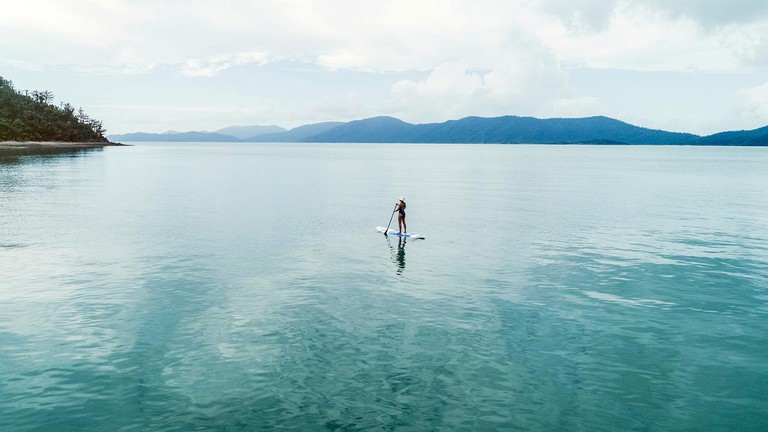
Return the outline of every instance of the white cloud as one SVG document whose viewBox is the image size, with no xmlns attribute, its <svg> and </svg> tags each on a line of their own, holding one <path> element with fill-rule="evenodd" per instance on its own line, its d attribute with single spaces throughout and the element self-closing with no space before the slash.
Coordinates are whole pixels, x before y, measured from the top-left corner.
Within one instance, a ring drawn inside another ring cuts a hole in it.
<svg viewBox="0 0 768 432">
<path fill-rule="evenodd" d="M 607 26 L 613 11 L 618 7 L 624 7 L 633 5 L 662 10 L 673 17 L 684 17 L 700 23 L 707 29 L 713 29 L 732 24 L 746 24 L 765 19 L 768 14 L 768 3 L 751 0 L 708 1 L 696 0 L 646 0 L 640 1 L 616 0 L 594 0 L 586 1 L 560 0 L 541 0 L 540 4 L 546 13 L 553 15 L 566 22 L 572 22 L 593 29 L 597 29 Z"/>
<path fill-rule="evenodd" d="M 627 2 L 618 2 L 602 28 L 585 28 L 578 20 L 570 22 L 560 21 L 554 23 L 540 32 L 541 39 L 563 63 L 583 67 L 610 68 L 643 71 L 671 71 L 694 70 L 717 72 L 738 71 L 752 65 L 768 34 L 768 27 L 764 24 L 745 26 L 729 24 L 707 32 L 699 22 L 686 15 L 675 15 L 663 8 Z"/>
<path fill-rule="evenodd" d="M 768 81 L 767 83 L 754 87 L 742 89 L 737 93 L 738 103 L 741 109 L 741 115 L 751 122 L 758 121 L 757 125 L 761 125 L 768 117 Z"/>
<path fill-rule="evenodd" d="M 532 54 L 539 54 L 542 46 L 562 64 L 639 70 L 734 70 L 751 64 L 765 52 L 768 28 L 764 12 L 768 7 L 745 6 L 752 14 L 725 14 L 727 8 L 690 2 L 599 0 L 585 3 L 560 0 L 485 0 L 445 2 L 435 0 L 374 2 L 292 0 L 255 2 L 235 0 L 216 6 L 204 0 L 172 0 L 161 2 L 122 0 L 79 2 L 75 1 L 31 0 L 12 4 L 0 17 L 0 46 L 15 56 L 6 58 L 29 63 L 95 65 L 123 63 L 183 65 L 182 72 L 207 76 L 220 72 L 229 60 L 215 59 L 237 53 L 259 52 L 271 58 L 305 59 L 328 67 L 378 71 L 430 70 L 444 63 L 461 59 L 473 68 L 491 68 L 500 52 L 533 48 Z M 722 22 L 715 21 L 718 13 L 724 13 Z"/>
<path fill-rule="evenodd" d="M 39 71 L 43 69 L 42 65 L 21 60 L 17 60 L 0 58 L 0 65 L 17 69 L 25 71 Z"/>
<path fill-rule="evenodd" d="M 356 89 L 353 85 L 329 85 L 323 94 L 306 100 L 288 85 L 279 86 L 264 99 L 254 93 L 254 105 L 268 99 L 270 105 L 248 108 L 245 112 L 273 122 L 289 117 L 317 120 L 359 118 L 366 115 L 391 114 L 413 121 L 433 121 L 464 116 L 513 114 L 545 116 L 611 115 L 619 111 L 601 112 L 607 101 L 575 92 L 567 76 L 576 68 L 583 70 L 606 69 L 628 71 L 696 71 L 702 74 L 745 73 L 768 65 L 768 3 L 745 0 L 726 2 L 691 0 L 593 0 L 585 2 L 566 0 L 395 0 L 379 2 L 340 0 L 233 0 L 216 4 L 206 0 L 27 0 L 5 5 L 0 18 L 0 63 L 25 71 L 43 70 L 105 75 L 172 74 L 205 79 L 232 68 L 295 60 L 333 70 L 355 70 L 375 74 L 408 72 L 426 77 L 376 85 L 391 86 L 391 92 Z M 222 105 L 221 100 L 194 99 L 198 92 L 183 92 L 192 105 Z M 768 120 L 768 114 L 754 103 L 743 112 Z M 627 107 L 646 112 L 646 117 L 661 116 L 647 108 Z M 382 99 L 369 100 L 359 95 L 375 94 Z M 305 80 L 314 80 L 313 68 L 309 68 Z M 190 80 L 179 78 L 178 85 L 190 85 Z M 182 117 L 169 114 L 168 123 Z M 119 88 L 110 97 L 119 98 Z"/>
<path fill-rule="evenodd" d="M 473 115 L 486 116 L 497 116 L 510 114 L 547 116 L 588 115 L 596 113 L 597 101 L 593 98 L 576 96 L 570 88 L 567 76 L 554 61 L 532 56 L 520 50 L 500 57 L 491 70 L 473 70 L 464 61 L 448 62 L 437 67 L 423 81 L 404 80 L 394 84 L 388 110 L 391 114 L 419 122 L 439 121 Z"/>
<path fill-rule="evenodd" d="M 279 107 L 270 101 L 262 101 L 246 107 L 240 106 L 205 105 L 198 106 L 188 105 L 134 104 L 94 104 L 87 111 L 108 124 L 118 124 L 122 126 L 110 130 L 109 133 L 114 134 L 140 131 L 145 132 L 163 132 L 169 129 L 175 129 L 180 131 L 195 130 L 214 130 L 235 124 L 276 124 L 288 128 L 325 121 L 348 121 L 378 115 L 376 108 L 358 94 L 351 93 L 338 96 L 321 98 L 306 106 L 298 108 Z"/>
<path fill-rule="evenodd" d="M 181 67 L 182 73 L 188 76 L 199 77 L 206 77 L 213 76 L 227 69 L 252 63 L 263 64 L 267 63 L 269 60 L 268 54 L 261 52 L 241 52 L 237 53 L 218 55 L 203 59 L 190 59 L 184 62 Z"/>
<path fill-rule="evenodd" d="M 235 124 L 252 124 L 254 118 L 265 119 L 275 119 L 274 107 L 267 104 L 246 108 L 228 107 L 208 105 L 203 106 L 181 105 L 148 105 L 126 104 L 96 104 L 89 107 L 88 112 L 103 121 L 108 127 L 110 134 L 118 134 L 139 131 L 143 132 L 158 133 L 171 129 L 176 129 L 180 131 L 195 130 L 206 130 L 210 131 Z"/>
</svg>

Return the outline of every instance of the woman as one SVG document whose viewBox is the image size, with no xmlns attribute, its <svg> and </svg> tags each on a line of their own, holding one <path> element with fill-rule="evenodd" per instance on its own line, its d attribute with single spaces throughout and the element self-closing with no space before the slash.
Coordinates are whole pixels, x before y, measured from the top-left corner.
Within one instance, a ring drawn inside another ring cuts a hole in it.
<svg viewBox="0 0 768 432">
<path fill-rule="evenodd" d="M 405 220 L 406 215 L 405 210 L 406 208 L 405 197 L 401 196 L 398 203 L 396 205 L 396 211 L 398 211 L 398 218 L 399 234 L 406 233 L 407 231 L 407 226 Z"/>
</svg>

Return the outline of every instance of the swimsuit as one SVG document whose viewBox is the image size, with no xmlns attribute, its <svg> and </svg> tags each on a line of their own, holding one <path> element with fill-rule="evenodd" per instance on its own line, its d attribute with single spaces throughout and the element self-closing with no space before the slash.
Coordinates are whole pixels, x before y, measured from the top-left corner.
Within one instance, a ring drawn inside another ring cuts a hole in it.
<svg viewBox="0 0 768 432">
<path fill-rule="evenodd" d="M 401 216 L 405 217 L 406 214 L 404 210 L 402 208 L 401 210 L 400 208 L 399 213 Z"/>
</svg>

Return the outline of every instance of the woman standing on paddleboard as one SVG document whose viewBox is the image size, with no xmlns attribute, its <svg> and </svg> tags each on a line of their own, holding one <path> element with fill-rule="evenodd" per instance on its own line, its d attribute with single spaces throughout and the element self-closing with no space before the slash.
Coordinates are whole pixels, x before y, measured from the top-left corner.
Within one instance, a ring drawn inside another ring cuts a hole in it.
<svg viewBox="0 0 768 432">
<path fill-rule="evenodd" d="M 398 203 L 396 205 L 396 211 L 398 211 L 398 219 L 399 233 L 401 234 L 407 232 L 407 226 L 405 220 L 406 215 L 405 210 L 406 208 L 405 197 L 401 196 Z"/>
</svg>

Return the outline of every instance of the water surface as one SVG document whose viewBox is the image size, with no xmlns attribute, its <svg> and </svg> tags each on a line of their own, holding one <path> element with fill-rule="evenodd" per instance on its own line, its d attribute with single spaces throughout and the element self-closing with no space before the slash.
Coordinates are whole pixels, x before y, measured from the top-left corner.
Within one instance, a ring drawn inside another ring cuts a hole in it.
<svg viewBox="0 0 768 432">
<path fill-rule="evenodd" d="M 17 157 L 0 163 L 0 430 L 194 430 L 561 430 L 767 430 L 768 426 L 768 149 L 748 148 L 453 145 L 143 144 L 61 156 Z M 407 196 L 409 231 L 427 235 L 427 240 L 400 241 L 379 236 L 373 228 L 387 223 L 397 196 Z"/>
</svg>

